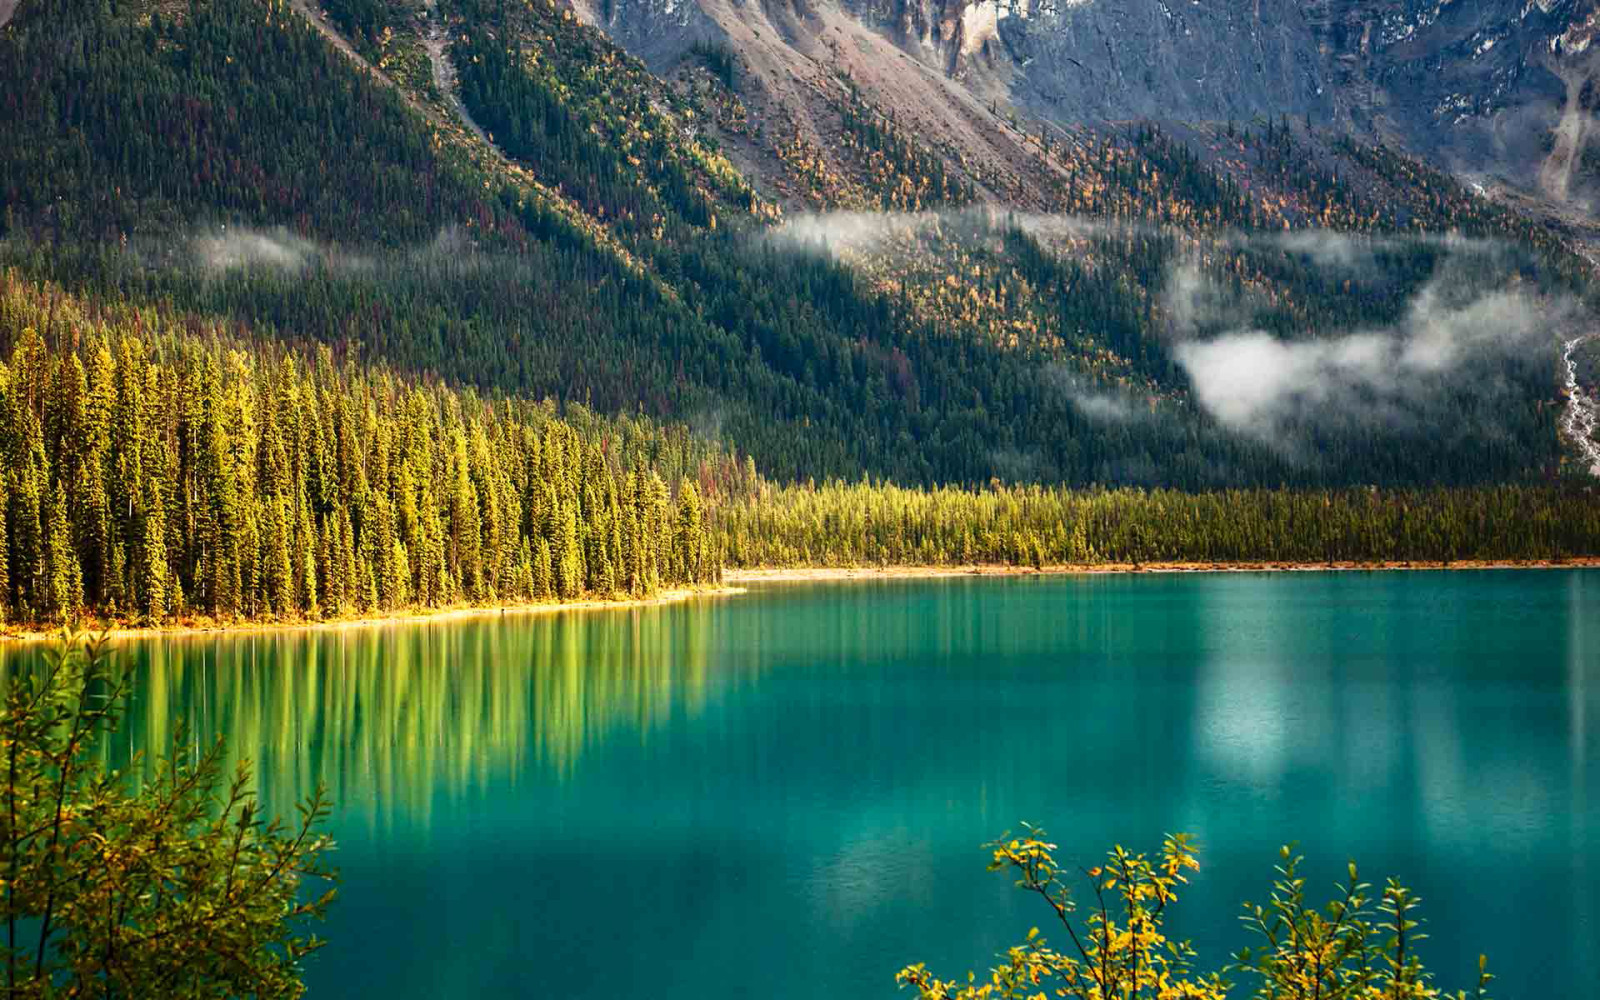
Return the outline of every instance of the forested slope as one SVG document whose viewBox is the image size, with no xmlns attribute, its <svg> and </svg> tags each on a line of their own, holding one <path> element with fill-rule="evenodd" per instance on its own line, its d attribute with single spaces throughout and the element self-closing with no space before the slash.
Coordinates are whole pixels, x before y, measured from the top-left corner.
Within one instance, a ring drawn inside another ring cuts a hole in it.
<svg viewBox="0 0 1600 1000">
<path fill-rule="evenodd" d="M 0 368 L 0 441 L 8 467 L 0 485 L 0 616 L 25 623 L 71 619 L 83 611 L 141 623 L 199 615 L 220 620 L 338 617 L 406 609 L 652 594 L 661 588 L 712 582 L 720 576 L 720 553 L 705 520 L 697 482 L 736 484 L 754 473 L 687 435 L 628 420 L 557 418 L 549 405 L 490 398 L 398 378 L 385 367 L 338 363 L 325 347 L 311 355 L 236 339 L 227 328 L 153 310 L 92 310 L 58 291 L 0 272 L 0 338 L 11 348 Z"/>
<path fill-rule="evenodd" d="M 1026 214 L 979 193 L 981 179 L 845 87 L 836 114 L 854 165 L 846 175 L 810 172 L 808 154 L 765 127 L 754 136 L 810 194 L 799 204 L 725 157 L 741 121 L 740 67 L 710 48 L 681 77 L 665 83 L 557 4 L 332 2 L 332 21 L 385 76 L 366 74 L 278 1 L 27 0 L 0 34 L 0 116 L 14 140 L 0 149 L 3 256 L 30 278 L 50 278 L 109 306 L 156 304 L 233 323 L 250 338 L 313 347 L 449 383 L 685 423 L 753 458 L 775 480 L 871 475 L 909 483 L 1032 482 L 1183 487 L 1461 484 L 1545 479 L 1563 474 L 1554 331 L 1583 313 L 1587 270 L 1556 238 L 1408 159 L 1278 121 L 1209 126 L 1119 125 L 1040 135 L 1032 154 L 1048 162 Z M 1444 337 L 1449 362 L 1388 380 L 1371 364 L 1330 399 L 1316 388 L 1331 359 L 1376 337 L 1392 369 L 1429 337 Z M 1272 396 L 1244 415 L 1227 405 L 1226 376 L 1262 341 L 1292 363 Z M 494 155 L 450 120 L 422 44 L 438 26 L 465 105 L 497 146 Z M 778 205 L 903 210 L 862 217 L 780 212 Z"/>
<path fill-rule="evenodd" d="M 1024 565 L 1199 562 L 1563 559 L 1600 555 L 1600 506 L 1587 491 L 1549 485 L 1403 490 L 1152 492 L 992 486 L 984 491 L 907 489 L 879 484 L 778 486 L 760 475 L 752 462 L 685 428 L 598 415 L 577 404 L 560 416 L 553 401 L 453 389 L 322 347 L 305 350 L 251 336 L 237 325 L 165 308 L 98 305 L 0 271 L 0 456 L 0 626 L 14 628 L 91 617 L 130 623 L 325 620 L 419 609 L 633 596 L 720 581 L 723 566 L 1010 563 Z"/>
</svg>

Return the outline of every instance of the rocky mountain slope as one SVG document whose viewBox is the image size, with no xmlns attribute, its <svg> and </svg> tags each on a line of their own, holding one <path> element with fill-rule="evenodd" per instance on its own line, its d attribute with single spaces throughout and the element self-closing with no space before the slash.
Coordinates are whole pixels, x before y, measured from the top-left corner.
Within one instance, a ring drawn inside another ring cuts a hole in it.
<svg viewBox="0 0 1600 1000">
<path fill-rule="evenodd" d="M 1563 473 L 1556 332 L 1572 327 L 1589 268 L 1556 233 L 1418 162 L 1297 114 L 1239 121 L 1052 121 L 1018 96 L 1029 69 L 1006 48 L 1012 21 L 1068 17 L 1093 3 L 985 21 L 970 8 L 753 4 L 571 7 L 557 0 L 119 0 L 58 0 L 73 17 L 27 0 L 0 33 L 0 127 L 17 140 L 0 147 L 0 261 L 94 297 L 224 318 L 253 338 L 313 341 L 432 377 L 689 424 L 781 478 L 875 475 L 911 482 L 1031 481 L 1195 486 L 1496 481 Z M 1592 384 L 1591 341 L 1568 351 L 1578 386 Z M 1583 116 L 1568 130 L 1580 165 Z M 631 38 L 656 71 L 617 45 Z"/>
<path fill-rule="evenodd" d="M 665 74 L 707 45 L 728 45 L 750 76 L 747 96 L 809 143 L 827 137 L 814 120 L 833 80 L 845 78 L 879 109 L 910 121 L 931 146 L 951 149 L 963 162 L 1005 162 L 1015 157 L 1014 116 L 1027 131 L 1108 120 L 1237 121 L 1284 115 L 1407 147 L 1455 171 L 1535 191 L 1555 204 L 1586 203 L 1596 176 L 1588 154 L 1595 55 L 1589 47 L 1600 19 L 1591 0 L 980 0 L 573 0 L 579 13 Z"/>
</svg>

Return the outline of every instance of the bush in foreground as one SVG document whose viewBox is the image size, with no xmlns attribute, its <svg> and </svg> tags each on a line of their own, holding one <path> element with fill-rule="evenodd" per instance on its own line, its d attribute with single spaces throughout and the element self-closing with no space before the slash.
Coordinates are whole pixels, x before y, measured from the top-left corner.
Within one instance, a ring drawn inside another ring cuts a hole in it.
<svg viewBox="0 0 1600 1000">
<path fill-rule="evenodd" d="M 295 824 L 262 820 L 246 765 L 226 777 L 219 743 L 197 752 L 179 736 L 140 787 L 99 762 L 105 735 L 116 727 L 128 680 L 106 657 L 103 639 L 81 641 L 69 635 L 47 655 L 43 669 L 13 676 L 0 708 L 0 958 L 7 997 L 296 997 L 303 993 L 299 960 L 322 944 L 304 925 L 323 916 L 335 893 L 302 894 L 303 883 L 333 878 L 321 859 L 332 843 L 317 829 L 329 810 L 321 788 L 303 804 Z"/>
<path fill-rule="evenodd" d="M 1222 1000 L 1230 995 L 1234 976 L 1249 983 L 1251 997 L 1302 1000 L 1417 1000 L 1441 996 L 1416 953 L 1418 897 L 1391 878 L 1375 895 L 1351 862 L 1347 882 L 1321 910 L 1306 903 L 1298 858 L 1285 846 L 1267 905 L 1245 904 L 1244 924 L 1262 940 L 1257 948 L 1242 950 L 1222 972 L 1198 973 L 1193 969 L 1194 952 L 1187 942 L 1170 941 L 1162 931 L 1163 915 L 1190 871 L 1200 867 L 1190 839 L 1182 834 L 1167 838 L 1155 859 L 1114 847 L 1102 866 L 1073 870 L 1058 865 L 1042 831 L 1029 827 L 1021 838 L 1004 837 L 992 844 L 991 870 L 1014 871 L 1019 888 L 1038 895 L 1054 914 L 1067 937 L 1062 947 L 1052 948 L 1036 927 L 1029 931 L 1024 942 L 1009 949 L 985 982 L 969 972 L 964 982 L 939 980 L 920 963 L 901 970 L 896 981 L 917 990 L 922 1000 L 1039 1000 L 1052 996 L 1082 1000 Z M 1082 878 L 1094 897 L 1081 921 L 1068 882 Z M 1484 1000 L 1490 978 L 1480 957 L 1476 988 L 1454 996 Z"/>
</svg>

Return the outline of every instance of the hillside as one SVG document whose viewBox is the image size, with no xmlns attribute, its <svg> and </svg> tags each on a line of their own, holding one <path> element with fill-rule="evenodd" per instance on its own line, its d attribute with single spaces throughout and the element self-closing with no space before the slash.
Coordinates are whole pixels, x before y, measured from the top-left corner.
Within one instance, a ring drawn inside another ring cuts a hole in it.
<svg viewBox="0 0 1600 1000">
<path fill-rule="evenodd" d="M 0 483 L 0 633 L 89 620 L 107 625 L 212 627 L 384 617 L 439 610 L 647 598 L 720 583 L 723 566 L 989 565 L 1093 567 L 1433 562 L 1562 563 L 1600 552 L 1600 509 L 1586 490 L 1530 485 L 1384 490 L 1091 490 L 993 485 L 986 490 L 910 489 L 881 484 L 776 485 L 724 447 L 686 429 L 515 396 L 486 395 L 425 382 L 383 365 L 241 337 L 229 324 L 164 308 L 96 307 L 62 291 L 0 271 L 0 339 L 12 346 L 0 363 L 0 439 L 7 461 Z"/>
<path fill-rule="evenodd" d="M 1537 192 L 1556 204 L 1587 204 L 1597 175 L 1589 141 L 1594 54 L 1588 50 L 1600 19 L 1591 0 L 1479 0 L 1463 3 L 1411 0 L 1266 0 L 1249 4 L 1170 4 L 1161 0 L 837 0 L 751 5 L 709 0 L 579 0 L 575 8 L 665 75 L 676 71 L 699 45 L 726 46 L 736 54 L 773 123 L 792 128 L 804 141 L 825 145 L 827 125 L 815 119 L 835 76 L 848 77 L 882 107 L 913 114 L 933 145 L 949 144 L 971 161 L 1003 160 L 1015 142 L 1006 129 L 1017 119 L 1059 127 L 1141 119 L 1227 122 L 1286 115 L 1376 141 L 1396 143 L 1455 168 Z"/>
<path fill-rule="evenodd" d="M 1053 124 L 982 101 L 979 90 L 908 57 L 902 71 L 869 19 L 805 12 L 837 37 L 797 63 L 798 35 L 781 24 L 749 23 L 745 44 L 689 24 L 641 61 L 584 21 L 602 21 L 628 43 L 629 8 L 595 11 L 544 2 L 335 0 L 322 12 L 264 0 L 116 4 L 25 0 L 0 37 L 0 114 L 17 140 L 0 150 L 5 258 L 33 278 L 52 278 L 107 305 L 154 303 L 230 321 L 239 337 L 327 345 L 423 377 L 664 419 L 725 443 L 779 480 L 867 474 L 911 483 L 1019 481 L 1180 486 L 1477 483 L 1557 477 L 1577 453 L 1562 442 L 1562 342 L 1583 338 L 1589 270 L 1570 235 L 1499 206 L 1413 159 L 1298 120 Z M 1593 385 L 1593 355 L 1578 350 L 1579 388 Z"/>
</svg>

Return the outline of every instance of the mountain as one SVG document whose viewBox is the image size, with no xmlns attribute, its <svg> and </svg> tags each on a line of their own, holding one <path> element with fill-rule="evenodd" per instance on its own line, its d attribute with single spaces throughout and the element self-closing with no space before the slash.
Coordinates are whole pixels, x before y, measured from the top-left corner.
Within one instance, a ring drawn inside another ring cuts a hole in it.
<svg viewBox="0 0 1600 1000">
<path fill-rule="evenodd" d="M 1395 143 L 1450 167 L 1537 190 L 1557 203 L 1587 199 L 1595 171 L 1586 159 L 1595 59 L 1590 47 L 1600 19 L 1591 0 L 1253 0 L 1248 4 L 1184 0 L 782 0 L 754 4 L 712 0 L 577 0 L 575 9 L 664 74 L 699 46 L 726 45 L 736 54 L 758 88 L 807 142 L 822 134 L 809 113 L 837 76 L 847 77 L 874 104 L 914 115 L 933 145 L 948 145 L 970 158 L 999 157 L 1011 151 L 1001 110 L 1060 126 L 1134 119 L 1225 122 L 1286 115 L 1379 142 Z"/>
<path fill-rule="evenodd" d="M 1143 9 L 1106 0 L 984 22 L 983 8 L 567 5 L 547 0 L 329 0 L 321 10 L 282 0 L 24 0 L 0 35 L 0 116 L 13 140 L 0 149 L 0 260 L 106 305 L 162 308 L 258 341 L 320 342 L 412 375 L 680 424 L 726 444 L 779 480 L 868 475 L 918 483 L 1052 482 L 1188 487 L 1498 482 L 1560 476 L 1573 468 L 1561 435 L 1560 339 L 1580 339 L 1589 269 L 1571 232 L 1529 217 L 1350 127 L 1305 116 L 1210 117 L 1202 102 L 1135 121 L 1039 114 L 1024 85 L 1035 65 L 1012 53 L 1017 35 Z M 1336 32 L 1262 0 L 1278 53 Z M 1588 348 L 1576 352 L 1580 388 L 1594 376 Z M 1273 93 L 1244 82 L 1218 93 Z"/>
</svg>

